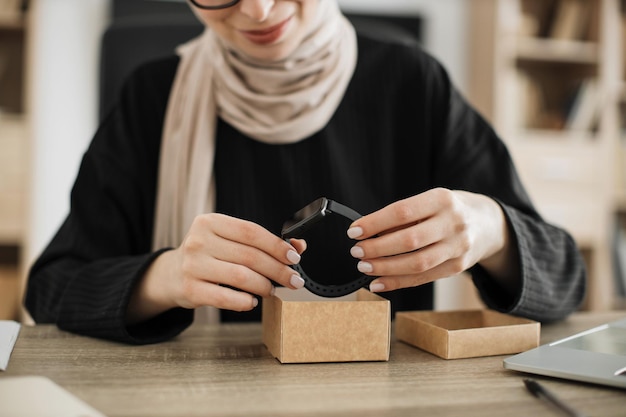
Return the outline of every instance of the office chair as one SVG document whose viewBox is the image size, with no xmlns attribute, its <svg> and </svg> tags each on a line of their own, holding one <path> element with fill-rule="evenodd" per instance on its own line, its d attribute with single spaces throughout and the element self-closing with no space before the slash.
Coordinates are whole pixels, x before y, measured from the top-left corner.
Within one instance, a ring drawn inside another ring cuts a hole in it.
<svg viewBox="0 0 626 417">
<path fill-rule="evenodd" d="M 181 15 L 170 16 L 160 15 L 149 15 L 145 16 L 132 16 L 117 19 L 108 27 L 103 35 L 101 43 L 100 72 L 100 101 L 99 105 L 100 119 L 104 116 L 112 105 L 126 77 L 139 65 L 150 60 L 171 55 L 177 46 L 198 35 L 202 32 L 204 26 L 193 16 Z"/>
</svg>

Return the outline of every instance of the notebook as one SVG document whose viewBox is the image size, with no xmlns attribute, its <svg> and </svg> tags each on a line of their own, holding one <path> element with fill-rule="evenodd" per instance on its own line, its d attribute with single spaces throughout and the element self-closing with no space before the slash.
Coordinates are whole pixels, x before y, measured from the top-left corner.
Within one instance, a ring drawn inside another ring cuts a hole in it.
<svg viewBox="0 0 626 417">
<path fill-rule="evenodd" d="M 626 317 L 582 332 L 510 357 L 504 360 L 504 368 L 519 371 L 535 374 L 568 379 L 623 388 L 626 388 Z"/>
</svg>

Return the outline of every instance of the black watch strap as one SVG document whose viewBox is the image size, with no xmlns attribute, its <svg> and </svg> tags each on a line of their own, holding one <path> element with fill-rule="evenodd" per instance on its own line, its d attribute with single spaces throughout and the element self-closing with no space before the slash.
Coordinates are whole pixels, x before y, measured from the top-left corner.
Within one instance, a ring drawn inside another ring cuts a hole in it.
<svg viewBox="0 0 626 417">
<path fill-rule="evenodd" d="M 317 295 L 325 297 L 339 297 L 350 294 L 361 288 L 368 286 L 376 277 L 370 276 L 363 274 L 357 278 L 347 283 L 338 285 L 320 284 L 306 274 L 303 268 L 299 264 L 290 266 L 298 272 L 305 281 L 305 287 L 311 292 Z M 352 221 L 356 220 L 362 216 L 360 213 L 344 205 L 329 199 L 325 199 L 325 211 L 332 214 L 340 215 Z M 290 235 L 289 237 L 298 237 Z"/>
<path fill-rule="evenodd" d="M 332 200 L 327 200 L 327 210 L 333 213 L 339 214 L 353 221 L 358 219 L 363 216 L 354 210 L 344 205 Z"/>
<path fill-rule="evenodd" d="M 305 287 L 312 293 L 323 297 L 334 298 L 344 296 L 352 293 L 360 289 L 368 286 L 376 277 L 366 275 L 362 275 L 357 279 L 341 285 L 327 285 L 318 283 L 308 277 L 300 265 L 293 265 L 291 266 L 294 270 L 298 271 L 305 281 Z"/>
</svg>

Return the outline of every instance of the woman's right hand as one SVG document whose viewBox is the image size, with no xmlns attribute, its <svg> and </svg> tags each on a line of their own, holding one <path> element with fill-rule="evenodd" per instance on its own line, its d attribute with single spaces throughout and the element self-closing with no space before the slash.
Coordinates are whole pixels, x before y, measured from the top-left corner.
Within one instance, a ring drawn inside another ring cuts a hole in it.
<svg viewBox="0 0 626 417">
<path fill-rule="evenodd" d="M 306 249 L 306 242 L 294 239 L 289 243 L 255 223 L 216 213 L 197 215 L 180 247 L 163 253 L 153 262 L 135 289 L 127 309 L 127 322 L 131 324 L 146 320 L 175 307 L 192 308 L 207 306 L 236 311 L 245 311 L 253 309 L 259 303 L 255 295 L 265 297 L 272 295 L 274 291 L 273 281 L 288 288 L 297 289 L 304 286 L 304 280 L 289 266 L 299 262 L 301 253 Z"/>
</svg>

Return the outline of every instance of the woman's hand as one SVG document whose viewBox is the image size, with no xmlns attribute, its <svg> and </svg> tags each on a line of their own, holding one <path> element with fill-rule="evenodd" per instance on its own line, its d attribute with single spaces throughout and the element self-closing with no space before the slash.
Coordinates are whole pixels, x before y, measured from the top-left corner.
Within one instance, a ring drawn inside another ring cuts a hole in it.
<svg viewBox="0 0 626 417">
<path fill-rule="evenodd" d="M 264 297 L 271 296 L 275 290 L 271 280 L 291 289 L 301 288 L 305 282 L 289 265 L 297 264 L 306 246 L 305 241 L 294 239 L 289 243 L 255 223 L 220 214 L 211 213 L 197 216 L 180 247 L 163 253 L 154 261 L 135 290 L 129 305 L 127 317 L 129 323 L 135 323 L 155 316 L 174 307 L 192 308 L 207 306 L 237 311 L 252 310 L 258 303 L 256 295 Z"/>
<path fill-rule="evenodd" d="M 516 291 L 519 278 L 517 252 L 516 246 L 511 243 L 507 224 L 501 207 L 493 200 L 483 195 L 460 191 L 437 188 L 392 204 L 355 221 L 348 231 L 348 235 L 358 241 L 351 251 L 352 256 L 360 259 L 358 269 L 365 274 L 379 277 L 370 284 L 370 290 L 374 292 L 387 291 L 420 285 L 442 278 L 458 274 L 479 263 L 505 288 L 511 292 Z"/>
</svg>

